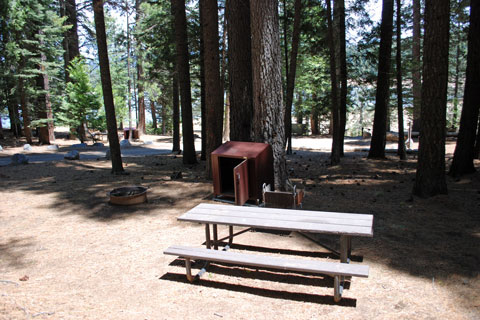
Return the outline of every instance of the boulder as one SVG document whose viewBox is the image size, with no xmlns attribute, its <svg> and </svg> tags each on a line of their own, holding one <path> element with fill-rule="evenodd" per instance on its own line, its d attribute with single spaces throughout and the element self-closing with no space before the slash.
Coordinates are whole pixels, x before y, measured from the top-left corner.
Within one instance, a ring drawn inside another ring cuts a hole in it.
<svg viewBox="0 0 480 320">
<path fill-rule="evenodd" d="M 69 152 L 63 157 L 67 160 L 79 160 L 80 158 L 80 154 L 77 150 L 73 150 Z"/>
<path fill-rule="evenodd" d="M 58 151 L 59 149 L 58 145 L 49 145 L 48 147 L 47 145 L 47 150 Z"/>
<path fill-rule="evenodd" d="M 11 159 L 12 164 L 18 165 L 21 164 L 28 164 L 29 160 L 27 156 L 23 154 L 14 154 Z"/>
<path fill-rule="evenodd" d="M 30 144 L 26 144 L 23 146 L 23 150 L 27 151 L 31 151 L 32 150 L 32 146 Z"/>
<path fill-rule="evenodd" d="M 122 140 L 120 143 L 120 147 L 130 147 L 131 145 L 130 141 L 126 139 Z"/>
</svg>

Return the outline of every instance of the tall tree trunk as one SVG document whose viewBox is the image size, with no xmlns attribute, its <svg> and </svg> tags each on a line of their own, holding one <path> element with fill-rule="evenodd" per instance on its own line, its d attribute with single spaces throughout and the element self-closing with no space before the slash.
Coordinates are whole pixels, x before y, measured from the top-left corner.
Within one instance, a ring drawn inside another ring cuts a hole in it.
<svg viewBox="0 0 480 320">
<path fill-rule="evenodd" d="M 222 47 L 221 58 L 221 67 L 220 78 L 222 97 L 223 110 L 222 135 L 222 142 L 228 140 L 229 140 L 229 136 L 230 124 L 229 125 L 230 114 L 229 95 L 228 90 L 225 86 L 225 82 L 227 70 L 227 37 L 228 31 L 226 14 L 224 14 L 223 21 Z M 223 100 L 224 95 L 225 97 L 225 103 Z"/>
<path fill-rule="evenodd" d="M 223 105 L 223 87 L 220 81 L 219 41 L 218 28 L 218 7 L 217 0 L 201 0 L 204 4 L 203 9 L 202 26 L 203 24 L 204 52 L 205 80 L 205 87 L 207 115 L 206 158 L 207 159 L 206 172 L 207 177 L 211 179 L 211 166 L 210 155 L 216 148 L 222 144 Z"/>
<path fill-rule="evenodd" d="M 383 0 L 382 13 L 382 18 L 380 30 L 380 42 L 376 97 L 374 119 L 372 137 L 368 158 L 372 158 L 381 159 L 385 158 L 386 131 L 389 95 L 390 75 L 391 54 L 393 25 L 393 0 Z"/>
<path fill-rule="evenodd" d="M 39 128 L 39 142 L 43 144 L 49 144 L 55 140 L 54 131 L 54 122 L 51 102 L 50 95 L 50 91 L 49 78 L 45 66 L 47 59 L 46 55 L 42 51 L 41 56 L 41 61 L 39 65 L 38 88 L 43 91 L 39 98 L 39 108 L 41 105 L 41 110 L 38 115 L 39 115 L 39 119 L 45 119 L 47 122 L 40 127 Z M 40 45 L 43 46 L 44 42 L 42 39 L 43 30 L 39 30 Z"/>
<path fill-rule="evenodd" d="M 205 66 L 204 62 L 205 58 L 205 48 L 203 30 L 203 26 L 202 21 L 204 13 L 204 1 L 199 1 L 200 34 L 199 39 L 200 37 L 200 84 L 201 122 L 201 153 L 200 160 L 207 160 L 206 152 L 207 138 L 207 122 L 206 103 L 205 80 Z"/>
<path fill-rule="evenodd" d="M 452 115 L 453 113 L 452 122 L 452 127 L 456 132 L 456 127 L 458 119 L 457 117 L 458 111 L 458 95 L 459 87 L 460 57 L 460 44 L 458 43 L 457 45 L 456 56 L 455 75 L 454 92 L 453 108 Z"/>
<path fill-rule="evenodd" d="M 162 135 L 166 135 L 166 131 L 167 117 L 167 109 L 165 104 L 163 104 L 161 105 L 162 125 Z"/>
<path fill-rule="evenodd" d="M 227 0 L 226 9 L 228 36 L 228 55 L 230 106 L 230 140 L 235 141 L 252 141 L 253 94 L 252 79 L 252 61 L 250 15 L 250 0 Z"/>
<path fill-rule="evenodd" d="M 142 49 L 140 44 L 140 40 L 137 39 L 137 45 L 136 49 L 137 51 L 136 55 L 137 59 L 137 82 L 138 100 L 137 98 L 138 104 L 138 125 L 137 127 L 139 134 L 145 134 L 146 125 L 145 104 L 143 78 L 143 64 Z M 136 25 L 138 26 L 140 19 L 141 14 L 140 9 L 141 0 L 135 0 L 136 16 Z"/>
<path fill-rule="evenodd" d="M 184 0 L 171 0 L 173 12 L 174 12 L 175 30 L 176 54 L 176 65 L 180 90 L 181 103 L 183 147 L 183 164 L 193 164 L 197 162 L 194 141 L 191 96 L 191 89 L 189 67 L 189 54 L 188 47 L 187 24 Z"/>
<path fill-rule="evenodd" d="M 155 133 L 158 128 L 157 125 L 156 111 L 155 102 L 152 100 L 150 100 L 150 107 L 152 118 L 152 128 L 153 128 Z"/>
<path fill-rule="evenodd" d="M 285 83 L 288 84 L 289 69 L 288 48 L 288 17 L 287 0 L 283 0 L 283 13 L 284 11 L 283 20 L 283 38 L 284 46 L 285 70 L 285 79 L 286 77 Z M 285 100 L 287 96 L 287 94 L 286 89 L 284 94 Z"/>
<path fill-rule="evenodd" d="M 12 132 L 17 139 L 21 134 L 21 127 L 18 112 L 18 104 L 10 97 L 9 99 L 8 110 L 10 122 L 10 127 Z"/>
<path fill-rule="evenodd" d="M 265 1 L 252 1 L 251 8 L 252 52 L 253 87 L 253 102 L 254 106 L 253 127 L 255 141 L 268 143 L 272 146 L 274 159 L 274 182 L 276 190 L 285 190 L 287 177 L 285 159 L 285 147 L 284 115 L 285 111 L 283 102 L 281 64 L 281 54 L 279 34 L 278 0 L 267 0 Z"/>
<path fill-rule="evenodd" d="M 173 126 L 173 143 L 172 152 L 176 152 L 180 151 L 180 109 L 179 94 L 179 90 L 178 77 L 177 72 L 174 72 L 172 80 L 172 85 L 173 99 L 172 103 L 173 109 L 173 122 L 172 120 Z M 204 139 L 204 137 L 201 138 Z"/>
<path fill-rule="evenodd" d="M 336 58 L 334 40 L 334 36 L 332 19 L 332 15 L 331 0 L 326 0 L 327 6 L 327 10 L 328 42 L 330 55 L 329 59 L 330 63 L 331 92 L 331 104 L 333 135 L 332 140 L 331 163 L 333 165 L 337 165 L 340 161 L 340 157 L 341 153 L 340 148 L 340 112 L 338 96 L 338 86 L 336 68 Z M 312 125 L 312 135 L 313 133 L 313 127 Z"/>
<path fill-rule="evenodd" d="M 30 124 L 30 117 L 28 107 L 26 100 L 26 94 L 24 86 L 24 79 L 22 78 L 18 78 L 18 85 L 17 89 L 19 97 L 23 121 L 23 125 L 24 133 L 27 143 L 32 144 L 33 142 L 32 138 L 32 134 Z"/>
<path fill-rule="evenodd" d="M 455 176 L 471 173 L 475 172 L 474 160 L 475 154 L 475 142 L 479 120 L 480 98 L 480 9 L 480 0 L 471 0 L 470 21 L 468 40 L 467 67 L 464 95 L 464 101 L 461 116 L 460 128 L 452 164 L 450 168 L 449 174 Z"/>
<path fill-rule="evenodd" d="M 294 11 L 294 22 L 292 38 L 292 48 L 290 58 L 290 67 L 288 70 L 287 81 L 286 100 L 285 123 L 285 131 L 287 146 L 287 154 L 292 154 L 292 112 L 293 96 L 295 84 L 297 61 L 298 50 L 300 39 L 300 25 L 302 13 L 302 0 L 295 0 Z"/>
<path fill-rule="evenodd" d="M 103 0 L 92 0 L 96 33 L 100 71 L 106 118 L 109 144 L 111 161 L 112 163 L 112 173 L 118 174 L 124 172 L 122 161 L 117 128 L 114 104 L 110 72 L 109 63 L 107 42 L 105 30 L 105 26 L 103 4 Z"/>
<path fill-rule="evenodd" d="M 130 34 L 129 15 L 129 11 L 128 0 L 125 0 L 126 12 L 126 26 L 127 24 L 126 33 L 126 43 L 127 57 L 126 61 L 127 67 L 127 100 L 128 110 L 129 128 L 128 140 L 131 141 L 133 140 L 133 124 L 132 117 L 131 94 L 131 77 L 130 54 Z"/>
<path fill-rule="evenodd" d="M 396 19 L 396 67 L 397 89 L 397 101 L 398 123 L 398 129 L 399 133 L 398 140 L 398 155 L 401 160 L 405 160 L 406 158 L 405 142 L 404 135 L 403 107 L 403 98 L 402 75 L 402 69 L 401 46 L 401 0 L 396 0 L 396 6 L 397 10 Z"/>
<path fill-rule="evenodd" d="M 445 176 L 445 140 L 446 106 L 448 75 L 449 31 L 449 0 L 426 0 L 425 11 L 425 27 L 423 77 L 421 105 L 421 132 L 419 142 L 419 152 L 415 183 L 413 189 L 413 194 L 423 197 L 427 197 L 447 193 L 447 188 Z"/>
<path fill-rule="evenodd" d="M 413 0 L 413 31 L 412 36 L 413 40 L 412 47 L 412 80 L 413 102 L 413 119 L 412 130 L 419 132 L 420 130 L 420 121 L 421 99 L 421 89 L 422 85 L 421 80 L 421 71 L 422 67 L 421 62 L 421 23 L 420 25 L 421 17 L 421 7 L 420 0 Z"/>
<path fill-rule="evenodd" d="M 346 54 L 346 47 L 345 5 L 344 0 L 336 0 L 334 3 L 334 24 L 336 24 L 336 31 L 338 42 L 337 41 L 338 51 L 338 62 L 336 66 L 338 69 L 337 79 L 338 83 L 338 90 L 339 96 L 336 98 L 339 99 L 339 113 L 340 117 L 339 122 L 338 138 L 339 140 L 338 145 L 340 156 L 344 156 L 343 144 L 344 146 L 344 139 L 346 124 L 346 114 L 347 92 L 347 77 Z"/>
</svg>

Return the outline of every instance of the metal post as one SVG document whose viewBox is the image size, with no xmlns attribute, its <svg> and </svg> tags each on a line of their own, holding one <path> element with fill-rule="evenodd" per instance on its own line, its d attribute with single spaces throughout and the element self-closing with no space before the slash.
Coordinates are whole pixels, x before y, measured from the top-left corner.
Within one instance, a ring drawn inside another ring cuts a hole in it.
<svg viewBox="0 0 480 320">
<path fill-rule="evenodd" d="M 206 239 L 206 247 L 207 249 L 211 249 L 210 231 L 210 228 L 208 222 L 205 227 Z"/>
<path fill-rule="evenodd" d="M 213 224 L 213 237 L 214 249 L 217 250 L 218 250 L 218 233 L 217 224 Z"/>
</svg>

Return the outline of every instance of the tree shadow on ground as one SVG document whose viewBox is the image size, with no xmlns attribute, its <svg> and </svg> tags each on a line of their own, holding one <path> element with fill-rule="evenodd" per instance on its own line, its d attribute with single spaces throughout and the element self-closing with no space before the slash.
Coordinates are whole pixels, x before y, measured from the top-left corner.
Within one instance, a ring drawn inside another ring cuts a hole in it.
<svg viewBox="0 0 480 320">
<path fill-rule="evenodd" d="M 353 237 L 354 253 L 359 252 L 369 260 L 381 262 L 392 268 L 414 276 L 429 279 L 445 279 L 453 275 L 470 278 L 478 278 L 480 261 L 480 177 L 478 172 L 460 179 L 453 179 L 447 176 L 449 194 L 436 196 L 429 199 L 423 199 L 412 196 L 412 190 L 415 179 L 416 160 L 401 161 L 392 157 L 385 160 L 368 160 L 364 157 L 348 155 L 343 158 L 340 165 L 332 166 L 326 164 L 324 155 L 311 153 L 309 162 L 299 162 L 297 156 L 289 156 L 289 163 L 295 167 L 291 179 L 305 187 L 306 195 L 304 202 L 304 210 L 314 210 L 374 214 L 374 239 Z M 338 244 L 338 238 L 321 235 L 322 240 L 330 239 L 332 245 Z M 480 164 L 477 160 L 476 165 L 479 170 Z"/>
<path fill-rule="evenodd" d="M 12 237 L 5 241 L 0 243 L 0 270 L 3 268 L 20 268 L 24 267 L 29 264 L 28 260 L 26 256 L 31 250 L 31 248 L 34 244 L 32 238 L 28 237 L 24 238 Z"/>
<path fill-rule="evenodd" d="M 171 207 L 181 201 L 195 199 L 203 199 L 210 191 L 210 186 L 203 177 L 204 164 L 183 166 L 181 156 L 168 155 L 145 157 L 124 157 L 123 162 L 127 175 L 111 175 L 110 161 L 104 160 L 78 161 L 66 161 L 43 163 L 25 166 L 11 166 L 1 168 L 2 176 L 6 178 L 0 183 L 5 189 L 15 191 L 19 190 L 36 195 L 46 195 L 54 198 L 47 206 L 62 214 L 81 215 L 88 218 L 106 221 L 145 215 L 161 214 L 161 207 Z M 116 187 L 140 185 L 148 188 L 147 195 L 148 199 L 146 203 L 130 206 L 121 206 L 109 204 L 107 193 Z M 172 180 L 172 173 L 183 171 L 180 179 Z"/>
</svg>

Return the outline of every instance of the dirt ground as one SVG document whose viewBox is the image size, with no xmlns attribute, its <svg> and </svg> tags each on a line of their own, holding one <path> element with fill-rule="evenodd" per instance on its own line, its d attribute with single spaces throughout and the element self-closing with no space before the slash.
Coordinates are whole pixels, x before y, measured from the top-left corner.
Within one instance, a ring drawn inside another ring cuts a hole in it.
<svg viewBox="0 0 480 320">
<path fill-rule="evenodd" d="M 202 225 L 176 221 L 178 216 L 202 202 L 212 202 L 212 183 L 204 178 L 205 162 L 189 166 L 183 166 L 181 156 L 174 154 L 123 159 L 128 175 L 116 176 L 110 174 L 111 163 L 106 160 L 64 161 L 0 167 L 0 319 L 352 319 L 480 319 L 480 173 L 457 179 L 447 177 L 449 194 L 428 199 L 411 197 L 416 161 L 411 154 L 408 161 L 400 161 L 392 154 L 384 161 L 366 160 L 366 153 L 353 151 L 368 147 L 368 140 L 348 141 L 346 156 L 338 166 L 328 166 L 328 152 L 321 145 L 329 145 L 328 139 L 306 138 L 314 142 L 314 148 L 298 148 L 287 159 L 292 181 L 305 188 L 304 210 L 317 210 L 374 214 L 374 238 L 353 239 L 354 262 L 370 265 L 370 278 L 354 278 L 340 303 L 333 303 L 333 279 L 326 277 L 213 264 L 199 282 L 191 284 L 186 280 L 183 260 L 162 253 L 170 244 L 201 246 L 204 240 L 204 229 Z M 247 232 L 235 238 L 234 250 L 258 251 L 262 254 L 297 254 L 314 259 L 337 259 L 337 257 L 296 233 L 282 235 L 258 232 Z M 148 203 L 128 207 L 109 205 L 106 193 L 117 186 L 140 185 L 148 187 Z M 4 149 L 0 156 L 8 156 L 21 150 L 22 141 L 0 141 Z M 451 161 L 454 142 L 447 143 L 447 162 Z M 335 246 L 338 239 L 322 237 L 322 241 Z M 182 179 L 172 180 L 172 173 L 182 171 Z M 64 145 L 78 142 L 58 139 L 56 143 Z M 153 141 L 165 142 L 166 137 L 149 137 Z M 297 145 L 302 145 L 302 139 L 296 139 Z M 227 231 L 220 227 L 221 235 Z"/>
</svg>

